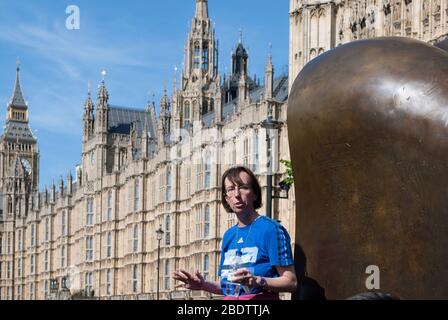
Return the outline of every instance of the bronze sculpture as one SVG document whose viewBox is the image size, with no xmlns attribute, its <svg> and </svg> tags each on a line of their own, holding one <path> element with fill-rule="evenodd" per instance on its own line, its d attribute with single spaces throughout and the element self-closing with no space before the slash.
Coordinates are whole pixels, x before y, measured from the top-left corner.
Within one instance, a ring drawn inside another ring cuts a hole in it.
<svg viewBox="0 0 448 320">
<path fill-rule="evenodd" d="M 308 275 L 320 283 L 329 299 L 343 299 L 372 288 L 408 299 L 448 299 L 448 137 L 448 53 L 423 42 L 406 38 L 377 38 L 352 42 L 325 53 L 308 63 L 295 80 L 288 102 L 288 120 L 291 157 L 295 175 L 295 186 L 297 206 L 296 239 L 306 255 Z M 372 279 L 376 267 L 379 278 Z"/>
</svg>

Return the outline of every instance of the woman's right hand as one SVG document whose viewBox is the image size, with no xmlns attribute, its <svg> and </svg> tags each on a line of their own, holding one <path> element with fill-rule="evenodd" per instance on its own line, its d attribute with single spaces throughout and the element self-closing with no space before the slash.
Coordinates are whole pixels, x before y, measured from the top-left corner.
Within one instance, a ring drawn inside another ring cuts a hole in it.
<svg viewBox="0 0 448 320">
<path fill-rule="evenodd" d="M 177 288 L 182 287 L 187 289 L 194 290 L 204 290 L 204 285 L 205 281 L 203 277 L 199 272 L 200 271 L 196 271 L 195 275 L 193 277 L 191 274 L 184 270 L 179 270 L 181 271 L 175 271 L 173 277 L 175 280 L 183 282 L 183 284 L 180 284 L 174 287 Z"/>
</svg>

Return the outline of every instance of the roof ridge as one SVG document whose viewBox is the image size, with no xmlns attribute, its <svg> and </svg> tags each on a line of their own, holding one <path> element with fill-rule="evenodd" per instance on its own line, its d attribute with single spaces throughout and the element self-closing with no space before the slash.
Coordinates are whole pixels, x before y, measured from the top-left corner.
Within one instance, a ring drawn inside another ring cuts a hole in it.
<svg viewBox="0 0 448 320">
<path fill-rule="evenodd" d="M 145 113 L 145 109 L 140 109 L 132 107 L 126 107 L 113 105 L 109 105 L 110 110 L 111 109 L 120 110 L 131 111 L 135 111 Z"/>
</svg>

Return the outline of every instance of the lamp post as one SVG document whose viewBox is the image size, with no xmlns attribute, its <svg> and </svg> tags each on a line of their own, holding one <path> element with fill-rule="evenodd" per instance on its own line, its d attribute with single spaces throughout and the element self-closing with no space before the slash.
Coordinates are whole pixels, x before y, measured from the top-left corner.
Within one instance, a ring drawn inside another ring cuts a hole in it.
<svg viewBox="0 0 448 320">
<path fill-rule="evenodd" d="M 162 239 L 164 232 L 162 229 L 162 227 L 160 224 L 159 229 L 156 230 L 156 235 L 158 243 L 158 248 L 157 267 L 157 300 L 159 300 L 159 287 L 160 263 L 160 242 Z"/>
<path fill-rule="evenodd" d="M 273 176 L 272 167 L 272 161 L 271 138 L 271 131 L 276 131 L 280 126 L 280 122 L 273 120 L 271 108 L 269 111 L 268 118 L 261 122 L 261 127 L 266 129 L 267 154 L 267 194 L 266 211 L 267 217 L 272 218 L 272 180 Z"/>
</svg>

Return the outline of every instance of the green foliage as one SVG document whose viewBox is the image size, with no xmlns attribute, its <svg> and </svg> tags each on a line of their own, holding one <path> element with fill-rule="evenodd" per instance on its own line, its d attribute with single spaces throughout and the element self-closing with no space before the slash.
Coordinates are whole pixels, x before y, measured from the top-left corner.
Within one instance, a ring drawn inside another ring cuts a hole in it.
<svg viewBox="0 0 448 320">
<path fill-rule="evenodd" d="M 281 162 L 286 168 L 286 173 L 287 177 L 286 177 L 285 181 L 288 186 L 291 186 L 294 182 L 294 175 L 291 161 L 287 160 L 280 160 L 280 164 Z"/>
</svg>

